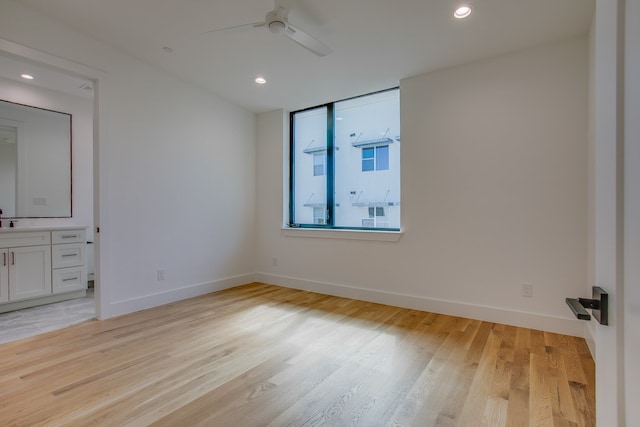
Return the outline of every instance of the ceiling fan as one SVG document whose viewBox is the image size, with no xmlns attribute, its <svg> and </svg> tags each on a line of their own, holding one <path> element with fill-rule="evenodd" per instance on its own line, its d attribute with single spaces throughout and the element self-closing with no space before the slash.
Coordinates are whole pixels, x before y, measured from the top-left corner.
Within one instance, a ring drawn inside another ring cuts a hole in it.
<svg viewBox="0 0 640 427">
<path fill-rule="evenodd" d="M 319 56 L 325 56 L 331 52 L 330 48 L 309 34 L 292 25 L 288 21 L 288 15 L 297 0 L 275 0 L 275 5 L 274 9 L 266 14 L 264 21 L 218 29 L 206 32 L 205 34 L 247 30 L 255 28 L 266 27 L 271 33 L 284 35 L 308 50 Z"/>
</svg>

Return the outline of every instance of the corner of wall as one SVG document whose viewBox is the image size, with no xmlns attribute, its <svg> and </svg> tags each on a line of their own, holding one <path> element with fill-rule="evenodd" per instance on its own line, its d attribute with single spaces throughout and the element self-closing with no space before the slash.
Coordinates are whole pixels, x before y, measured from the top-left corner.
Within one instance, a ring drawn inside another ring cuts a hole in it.
<svg viewBox="0 0 640 427">
<path fill-rule="evenodd" d="M 586 342 L 592 357 L 595 362 L 596 358 L 596 350 L 595 331 L 595 327 L 593 321 L 584 325 L 584 338 Z"/>
<path fill-rule="evenodd" d="M 192 285 L 177 289 L 172 289 L 168 291 L 114 302 L 108 304 L 108 310 L 101 313 L 100 320 L 127 314 L 179 301 L 204 295 L 210 293 L 243 285 L 256 282 L 256 274 L 244 274 L 204 283 Z"/>
</svg>

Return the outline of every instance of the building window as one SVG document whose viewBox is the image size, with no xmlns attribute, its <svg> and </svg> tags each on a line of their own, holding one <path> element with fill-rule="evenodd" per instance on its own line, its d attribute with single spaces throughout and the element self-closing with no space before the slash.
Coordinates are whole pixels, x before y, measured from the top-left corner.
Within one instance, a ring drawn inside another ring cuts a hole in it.
<svg viewBox="0 0 640 427">
<path fill-rule="evenodd" d="M 316 176 L 321 176 L 325 175 L 325 167 L 326 155 L 324 154 L 314 154 L 313 157 L 313 175 Z"/>
<path fill-rule="evenodd" d="M 385 228 L 389 227 L 389 223 L 386 217 L 385 211 L 384 207 L 368 207 L 368 218 L 362 218 L 362 226 L 369 228 Z"/>
<path fill-rule="evenodd" d="M 389 145 L 381 145 L 383 146 L 364 148 L 362 150 L 362 171 L 364 172 L 368 171 L 385 170 L 389 169 Z"/>
<path fill-rule="evenodd" d="M 299 227 L 392 230 L 400 230 L 400 122 L 399 89 L 389 90 L 331 103 L 291 113 L 290 204 L 290 226 Z"/>
<path fill-rule="evenodd" d="M 317 225 L 322 225 L 326 224 L 326 208 L 324 207 L 313 207 L 313 223 Z"/>
<path fill-rule="evenodd" d="M 383 217 L 385 216 L 384 209 L 383 207 L 369 207 L 368 211 L 369 213 L 369 218 L 379 217 Z"/>
</svg>

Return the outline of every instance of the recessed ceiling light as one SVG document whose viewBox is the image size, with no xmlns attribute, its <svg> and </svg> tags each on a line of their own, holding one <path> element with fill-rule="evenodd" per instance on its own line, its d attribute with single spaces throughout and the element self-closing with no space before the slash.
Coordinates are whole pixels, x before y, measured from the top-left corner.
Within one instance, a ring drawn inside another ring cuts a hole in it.
<svg viewBox="0 0 640 427">
<path fill-rule="evenodd" d="M 35 78 L 31 75 L 27 74 L 21 74 L 21 77 L 24 79 L 28 80 L 32 80 Z"/>
<path fill-rule="evenodd" d="M 266 79 L 262 77 L 256 77 L 254 80 L 256 83 L 262 85 L 266 83 Z"/>
<path fill-rule="evenodd" d="M 468 17 L 471 14 L 472 10 L 471 6 L 467 5 L 461 5 L 455 10 L 454 15 L 455 18 L 460 19 Z"/>
</svg>

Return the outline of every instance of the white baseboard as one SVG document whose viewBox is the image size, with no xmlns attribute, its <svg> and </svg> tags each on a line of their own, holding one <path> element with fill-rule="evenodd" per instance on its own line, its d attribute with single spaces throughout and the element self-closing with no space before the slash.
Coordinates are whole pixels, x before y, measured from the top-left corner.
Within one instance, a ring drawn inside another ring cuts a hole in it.
<svg viewBox="0 0 640 427">
<path fill-rule="evenodd" d="M 101 320 L 150 308 L 206 294 L 217 291 L 255 282 L 255 274 L 245 274 L 217 280 L 210 282 L 197 284 L 159 293 L 113 302 L 108 305 L 108 311 L 101 316 Z"/>
<path fill-rule="evenodd" d="M 485 306 L 395 293 L 303 279 L 292 277 L 275 275 L 266 273 L 256 273 L 254 281 L 275 285 L 325 294 L 402 307 L 503 324 L 551 332 L 580 337 L 585 337 L 585 327 L 583 322 L 572 318 L 566 318 L 512 310 L 502 308 Z"/>
</svg>

